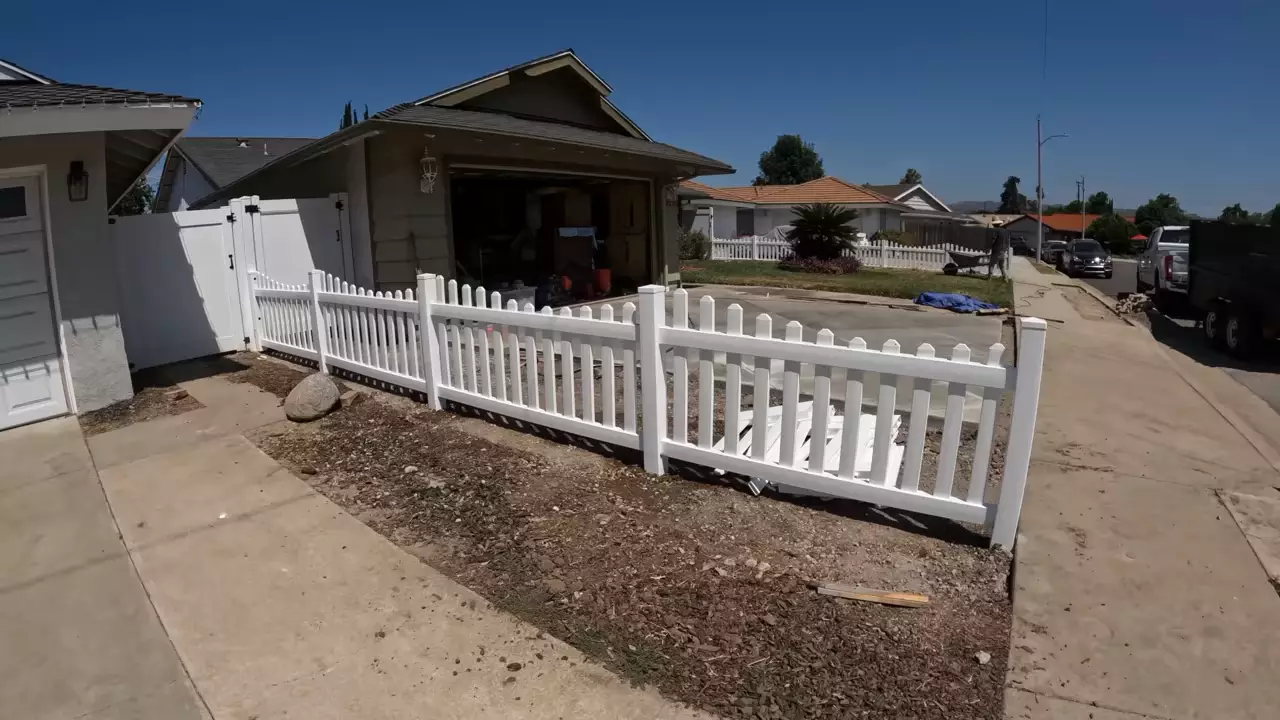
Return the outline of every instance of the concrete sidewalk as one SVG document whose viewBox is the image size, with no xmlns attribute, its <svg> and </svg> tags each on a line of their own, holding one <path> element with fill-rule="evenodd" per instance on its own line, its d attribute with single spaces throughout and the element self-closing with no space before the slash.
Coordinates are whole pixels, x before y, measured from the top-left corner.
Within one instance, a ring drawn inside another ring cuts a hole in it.
<svg viewBox="0 0 1280 720">
<path fill-rule="evenodd" d="M 126 720 L 196 720 L 207 717 L 125 551 L 76 420 L 68 417 L 0 433 L 0 639 L 0 716 L 28 720 Z"/>
<path fill-rule="evenodd" d="M 1276 469 L 1174 370 L 1148 334 L 1089 304 L 1098 302 L 1053 276 L 1042 275 L 1021 257 L 1012 265 L 1018 313 L 1051 318 L 1041 404 L 1032 466 L 1016 556 L 1013 636 L 1005 714 L 1018 718 L 1272 718 L 1280 702 L 1280 601 L 1257 558 L 1214 491 L 1220 489 L 1275 494 Z"/>
<path fill-rule="evenodd" d="M 283 420 L 278 400 L 249 385 L 236 385 L 214 378 L 182 383 L 207 409 L 141 424 L 92 438 L 89 442 L 126 545 L 167 632 L 215 719 L 324 718 L 695 718 L 703 716 L 624 683 L 570 647 L 509 616 L 378 535 L 257 450 L 240 432 Z"/>
</svg>

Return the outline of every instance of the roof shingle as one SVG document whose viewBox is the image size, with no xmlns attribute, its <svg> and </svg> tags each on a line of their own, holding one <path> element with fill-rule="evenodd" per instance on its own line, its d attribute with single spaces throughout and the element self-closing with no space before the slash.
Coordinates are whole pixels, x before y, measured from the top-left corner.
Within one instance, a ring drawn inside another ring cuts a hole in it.
<svg viewBox="0 0 1280 720">
<path fill-rule="evenodd" d="M 186 157 L 219 188 L 226 186 L 278 158 L 313 142 L 313 138 L 220 137 L 187 137 L 177 143 L 178 152 Z"/>
<path fill-rule="evenodd" d="M 197 99 L 171 94 L 109 88 L 97 86 L 60 83 L 53 84 L 29 83 L 7 83 L 0 83 L 0 107 L 39 107 L 125 104 L 150 105 L 177 103 L 200 103 Z"/>
</svg>

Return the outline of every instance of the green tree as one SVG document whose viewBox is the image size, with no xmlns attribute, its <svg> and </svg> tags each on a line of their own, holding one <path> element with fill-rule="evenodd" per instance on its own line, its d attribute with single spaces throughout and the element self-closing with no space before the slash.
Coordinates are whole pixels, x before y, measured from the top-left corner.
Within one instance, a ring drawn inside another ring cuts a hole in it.
<svg viewBox="0 0 1280 720">
<path fill-rule="evenodd" d="M 759 174 L 752 184 L 757 185 L 783 185 L 798 184 L 820 178 L 825 175 L 821 159 L 811 143 L 805 143 L 799 135 L 780 135 L 771 149 L 762 153 L 759 160 Z"/>
<path fill-rule="evenodd" d="M 343 115 L 339 127 L 339 131 L 355 124 L 354 115 L 351 103 L 348 101 L 344 106 Z"/>
<path fill-rule="evenodd" d="M 1219 220 L 1231 223 L 1247 223 L 1250 218 L 1249 213 L 1243 209 L 1240 203 L 1233 204 L 1235 205 L 1225 207 L 1220 215 Z"/>
<path fill-rule="evenodd" d="M 368 106 L 365 103 L 363 113 L 362 120 L 368 120 L 369 118 Z"/>
<path fill-rule="evenodd" d="M 1028 204 L 1027 197 L 1018 191 L 1018 184 L 1022 181 L 1016 176 L 1009 176 L 1003 185 L 998 212 L 1003 214 L 1026 213 Z"/>
<path fill-rule="evenodd" d="M 1266 214 L 1266 224 L 1267 224 L 1273 227 L 1280 227 L 1280 203 L 1277 203 L 1270 212 Z"/>
<path fill-rule="evenodd" d="M 1138 208 L 1135 213 L 1135 222 L 1138 229 L 1142 234 L 1149 236 L 1156 227 L 1171 225 L 1186 225 L 1189 217 L 1180 206 L 1177 199 L 1169 194 L 1161 193 Z"/>
<path fill-rule="evenodd" d="M 909 184 L 913 185 L 922 183 L 922 175 L 914 168 L 908 168 L 907 170 L 899 181 L 899 184 Z"/>
<path fill-rule="evenodd" d="M 145 178 L 140 178 L 126 193 L 115 206 L 111 213 L 121 216 L 145 214 L 151 212 L 154 201 L 154 191 L 147 183 Z"/>
<path fill-rule="evenodd" d="M 1114 205 L 1112 200 L 1106 192 L 1099 191 L 1091 194 L 1085 203 L 1085 212 L 1090 214 L 1105 215 L 1114 212 Z"/>
<path fill-rule="evenodd" d="M 1112 212 L 1104 214 L 1089 225 L 1086 231 L 1088 236 L 1097 240 L 1110 249 L 1112 253 L 1127 254 L 1131 251 L 1131 237 L 1137 233 L 1137 227 L 1121 215 Z"/>
<path fill-rule="evenodd" d="M 786 237 L 796 257 L 828 260 L 840 257 L 843 250 L 851 248 L 858 230 L 849 224 L 859 216 L 858 211 L 829 203 L 815 203 L 793 207 L 792 211 L 796 216 Z"/>
<path fill-rule="evenodd" d="M 1074 214 L 1078 214 L 1082 212 L 1084 205 L 1080 200 L 1073 200 L 1062 206 L 1060 212 Z"/>
</svg>

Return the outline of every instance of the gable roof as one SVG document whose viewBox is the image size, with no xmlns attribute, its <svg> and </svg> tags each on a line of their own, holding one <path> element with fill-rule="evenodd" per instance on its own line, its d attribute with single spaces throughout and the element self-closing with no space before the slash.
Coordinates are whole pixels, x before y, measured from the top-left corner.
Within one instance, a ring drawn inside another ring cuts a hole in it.
<svg viewBox="0 0 1280 720">
<path fill-rule="evenodd" d="M 864 186 L 873 191 L 891 198 L 898 199 L 920 185 L 918 184 L 905 184 L 877 185 L 869 184 Z"/>
<path fill-rule="evenodd" d="M 468 100 L 509 85 L 512 76 L 518 74 L 537 76 L 562 68 L 571 69 L 600 95 L 601 109 L 615 121 L 624 132 L 639 139 L 652 140 L 647 134 L 608 99 L 613 88 L 578 58 L 571 47 L 563 50 L 503 69 L 493 73 L 458 84 L 406 104 L 413 106 L 428 105 L 442 107 L 453 107 Z"/>
<path fill-rule="evenodd" d="M 710 199 L 763 205 L 780 204 L 791 205 L 821 202 L 841 204 L 895 204 L 892 198 L 864 186 L 857 185 L 832 176 L 825 176 L 808 182 L 792 185 L 743 186 L 733 187 L 712 187 L 686 180 L 683 184 L 706 194 Z"/>
<path fill-rule="evenodd" d="M 34 82 L 42 84 L 52 84 L 54 81 L 44 76 L 39 75 L 20 66 L 15 63 L 0 58 L 0 75 L 9 76 L 0 80 L 0 82 Z"/>
<path fill-rule="evenodd" d="M 221 188 L 258 169 L 275 159 L 313 142 L 316 138 L 232 137 L 185 137 L 174 146 L 174 150 L 186 159 L 212 182 L 215 188 Z"/>
</svg>

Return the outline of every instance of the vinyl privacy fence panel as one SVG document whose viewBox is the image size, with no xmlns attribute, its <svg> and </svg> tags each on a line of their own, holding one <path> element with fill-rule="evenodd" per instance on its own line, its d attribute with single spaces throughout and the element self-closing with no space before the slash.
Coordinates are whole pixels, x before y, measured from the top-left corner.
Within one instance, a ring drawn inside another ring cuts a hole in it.
<svg viewBox="0 0 1280 720">
<path fill-rule="evenodd" d="M 872 349 L 860 338 L 838 343 L 828 329 L 806 342 L 803 328 L 793 321 L 776 333 L 768 314 L 745 320 L 740 306 L 731 305 L 717 328 L 715 300 L 707 296 L 691 309 L 686 291 L 645 285 L 634 302 L 618 306 L 542 309 L 433 275 L 419 275 L 417 292 L 374 293 L 314 270 L 306 287 L 285 286 L 261 275 L 254 277 L 255 346 L 314 360 L 324 372 L 332 366 L 425 394 L 434 409 L 449 401 L 520 421 L 642 451 L 647 472 L 664 473 L 669 459 L 747 476 L 756 490 L 770 484 L 786 491 L 852 499 L 988 527 L 994 545 L 1010 548 L 1014 542 L 1030 458 L 1045 340 L 1044 320 L 1020 319 L 1020 367 L 1002 366 L 1003 345 L 975 350 L 959 344 L 944 358 L 928 342 L 907 353 L 894 340 Z M 998 402 L 1011 391 L 1013 411 L 998 490 L 988 490 Z M 979 419 L 964 474 L 960 462 L 966 392 L 982 398 Z M 940 432 L 926 462 L 932 384 L 945 383 L 947 392 Z M 898 379 L 908 378 L 910 414 L 903 432 Z M 812 390 L 801 395 L 802 375 L 812 378 Z M 862 413 L 863 403 L 875 400 L 875 413 Z M 781 387 L 770 379 L 781 366 Z"/>
</svg>

